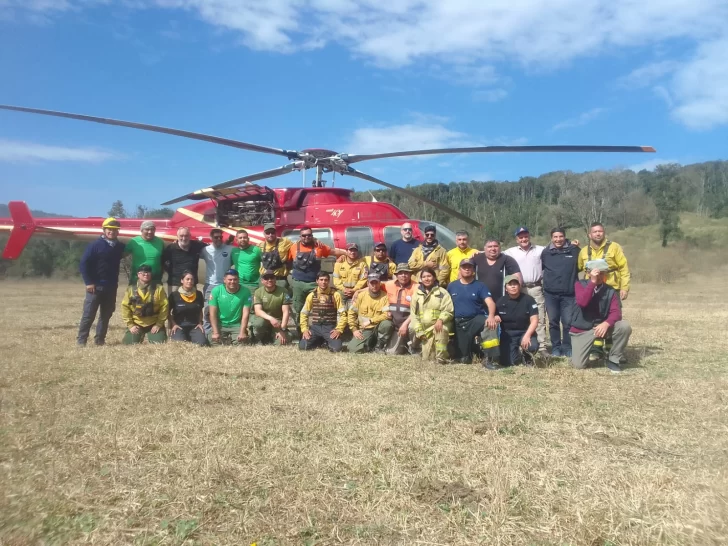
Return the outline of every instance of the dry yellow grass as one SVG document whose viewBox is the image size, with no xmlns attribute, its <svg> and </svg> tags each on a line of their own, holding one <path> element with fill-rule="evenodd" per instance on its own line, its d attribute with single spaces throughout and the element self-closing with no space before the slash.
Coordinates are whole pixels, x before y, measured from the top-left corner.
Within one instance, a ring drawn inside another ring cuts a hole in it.
<svg viewBox="0 0 728 546">
<path fill-rule="evenodd" d="M 626 314 L 635 326 L 629 357 L 634 367 L 618 377 L 601 370 L 574 371 L 561 362 L 548 369 L 517 369 L 504 373 L 487 373 L 476 366 L 438 366 L 410 358 L 332 356 L 322 351 L 304 355 L 292 348 L 201 349 L 173 345 L 76 349 L 74 342 L 82 297 L 80 283 L 3 283 L 0 352 L 0 544 L 357 544 L 568 544 L 597 546 L 639 544 L 725 544 L 728 540 L 728 437 L 727 430 L 728 298 L 718 279 L 664 286 L 637 285 L 626 305 Z M 117 313 L 109 339 L 116 344 L 123 330 Z"/>
</svg>

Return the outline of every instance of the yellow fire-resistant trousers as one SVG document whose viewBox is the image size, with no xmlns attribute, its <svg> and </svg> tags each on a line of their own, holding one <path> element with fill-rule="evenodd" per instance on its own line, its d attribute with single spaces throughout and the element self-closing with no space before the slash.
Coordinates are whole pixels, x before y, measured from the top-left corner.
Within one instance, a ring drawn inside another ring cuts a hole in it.
<svg viewBox="0 0 728 546">
<path fill-rule="evenodd" d="M 449 329 L 444 324 L 441 332 L 435 332 L 434 328 L 426 332 L 426 337 L 422 341 L 422 358 L 425 360 L 434 360 L 440 363 L 448 361 L 449 357 L 447 347 L 449 340 Z"/>
</svg>

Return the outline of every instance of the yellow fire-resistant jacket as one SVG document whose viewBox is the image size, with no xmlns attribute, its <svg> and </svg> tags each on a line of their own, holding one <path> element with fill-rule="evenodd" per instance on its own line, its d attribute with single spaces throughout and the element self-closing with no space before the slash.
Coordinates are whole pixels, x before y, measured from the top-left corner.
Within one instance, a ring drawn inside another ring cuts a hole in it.
<svg viewBox="0 0 728 546">
<path fill-rule="evenodd" d="M 458 247 L 456 247 L 447 252 L 447 254 L 450 270 L 449 283 L 457 280 L 459 273 L 459 266 L 461 261 L 465 259 L 470 258 L 477 254 L 479 250 L 468 247 L 464 252 Z"/>
<path fill-rule="evenodd" d="M 258 244 L 258 247 L 261 248 L 262 253 L 270 252 L 277 247 L 279 256 L 284 265 L 274 271 L 275 275 L 278 277 L 284 277 L 290 273 L 286 264 L 289 251 L 293 243 L 291 240 L 285 237 L 277 238 L 276 244 L 270 244 L 265 240 Z M 259 270 L 262 275 L 265 271 L 265 268 L 262 264 Z"/>
<path fill-rule="evenodd" d="M 387 258 L 388 263 L 389 261 L 388 269 L 389 275 L 389 279 L 395 278 L 396 265 L 391 259 Z M 373 260 L 373 256 L 368 256 L 364 258 L 368 268 L 371 269 L 371 264 Z M 374 259 L 374 263 L 378 264 L 381 263 L 385 263 Z"/>
<path fill-rule="evenodd" d="M 452 331 L 452 323 L 454 315 L 454 309 L 451 297 L 447 290 L 437 285 L 428 294 L 420 287 L 416 292 L 411 303 L 411 325 L 417 337 L 421 337 L 431 331 L 434 325 L 437 320 L 442 320 L 449 331 Z"/>
<path fill-rule="evenodd" d="M 434 261 L 437 264 L 435 268 L 437 279 L 440 285 L 444 286 L 448 283 L 450 274 L 450 267 L 446 251 L 440 244 L 428 255 L 427 260 L 425 260 L 421 245 L 417 247 L 413 252 L 408 262 L 409 267 L 413 270 L 413 281 L 419 282 L 419 273 L 425 265 L 425 261 Z"/>
<path fill-rule="evenodd" d="M 599 248 L 595 248 L 591 247 L 591 258 L 589 258 L 589 245 L 581 249 L 578 259 L 578 267 L 579 271 L 585 271 L 585 265 L 588 260 L 605 259 L 609 267 L 609 272 L 607 277 L 606 284 L 617 290 L 622 290 L 629 291 L 630 287 L 631 274 L 628 267 L 628 263 L 621 246 L 617 243 L 605 240 Z M 608 243 L 609 246 L 605 257 L 604 250 Z"/>
<path fill-rule="evenodd" d="M 340 333 L 344 333 L 346 327 L 347 321 L 346 309 L 341 295 L 330 287 L 324 292 L 318 287 L 308 295 L 301 311 L 299 320 L 301 331 L 305 332 L 309 330 L 309 318 L 313 305 L 313 300 L 315 293 L 320 298 L 323 296 L 332 298 L 337 312 L 337 317 L 336 328 Z"/>
<path fill-rule="evenodd" d="M 368 272 L 365 260 L 360 258 L 350 264 L 346 259 L 342 262 L 336 262 L 334 266 L 333 276 L 333 283 L 335 288 L 340 291 L 347 289 L 351 289 L 358 290 L 365 287 L 367 283 L 367 276 Z"/>
<path fill-rule="evenodd" d="M 148 327 L 156 325 L 163 328 L 168 317 L 168 301 L 166 293 L 162 285 L 157 284 L 152 297 L 151 286 L 145 295 L 140 294 L 136 285 L 132 285 L 127 288 L 122 301 L 122 319 L 129 329 L 134 326 Z M 141 310 L 144 304 L 152 303 L 152 314 L 145 316 L 141 316 Z"/>
<path fill-rule="evenodd" d="M 387 319 L 389 304 L 388 296 L 386 290 L 380 290 L 377 296 L 373 296 L 368 289 L 358 294 L 354 300 L 348 312 L 348 323 L 351 331 L 372 329 L 378 326 L 379 323 Z"/>
</svg>

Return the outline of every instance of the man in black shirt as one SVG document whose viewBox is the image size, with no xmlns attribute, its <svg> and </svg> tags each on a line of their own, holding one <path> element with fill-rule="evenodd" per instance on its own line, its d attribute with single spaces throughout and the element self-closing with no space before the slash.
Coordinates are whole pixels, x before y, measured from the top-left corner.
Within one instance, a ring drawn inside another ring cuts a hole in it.
<svg viewBox="0 0 728 546">
<path fill-rule="evenodd" d="M 488 239 L 485 244 L 483 253 L 479 253 L 472 258 L 476 265 L 477 269 L 477 279 L 486 285 L 495 301 L 504 295 L 504 277 L 507 275 L 518 275 L 519 281 L 522 281 L 520 267 L 515 259 L 502 253 L 500 242 L 495 239 Z"/>
<path fill-rule="evenodd" d="M 181 279 L 184 272 L 189 271 L 193 273 L 195 285 L 198 283 L 198 270 L 200 257 L 200 253 L 207 244 L 200 241 L 191 239 L 190 230 L 185 227 L 180 227 L 177 232 L 177 240 L 165 248 L 163 252 L 162 259 L 163 265 L 168 275 L 167 281 L 169 294 L 173 293 L 180 285 Z"/>
<path fill-rule="evenodd" d="M 534 335 L 538 324 L 538 305 L 533 297 L 521 292 L 521 285 L 519 275 L 507 275 L 505 279 L 505 285 L 506 295 L 499 298 L 496 305 L 498 314 L 497 320 L 500 324 L 501 328 L 500 347 L 500 362 L 502 367 L 520 363 L 524 361 L 527 366 L 533 366 L 533 358 L 532 354 L 539 350 L 538 338 Z"/>
</svg>

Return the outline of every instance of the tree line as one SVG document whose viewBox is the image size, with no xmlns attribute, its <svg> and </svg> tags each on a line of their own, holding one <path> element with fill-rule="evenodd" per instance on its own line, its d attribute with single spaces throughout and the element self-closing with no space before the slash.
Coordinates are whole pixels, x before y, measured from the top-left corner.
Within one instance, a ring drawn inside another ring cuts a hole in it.
<svg viewBox="0 0 728 546">
<path fill-rule="evenodd" d="M 567 171 L 552 172 L 536 177 L 525 177 L 513 182 L 459 182 L 419 185 L 410 189 L 421 195 L 459 211 L 483 224 L 484 228 L 473 235 L 474 243 L 480 245 L 486 235 L 510 242 L 515 225 L 526 225 L 535 235 L 544 236 L 555 226 L 564 227 L 582 240 L 584 232 L 592 222 L 602 222 L 612 231 L 629 227 L 659 223 L 662 246 L 681 237 L 679 212 L 693 212 L 706 217 L 720 218 L 728 216 L 728 161 L 713 161 L 684 166 L 672 164 L 658 166 L 654 171 L 643 170 L 637 173 L 630 170 L 593 171 L 578 173 Z M 78 263 L 87 243 L 83 241 L 68 241 L 33 238 L 18 261 L 0 263 L 0 275 L 25 276 L 78 275 Z M 425 203 L 389 190 L 378 190 L 371 192 L 354 192 L 354 200 L 369 201 L 373 195 L 377 200 L 391 202 L 413 218 L 436 221 L 453 229 L 465 227 L 463 223 Z M 122 201 L 117 199 L 108 211 L 108 215 L 120 218 L 171 218 L 175 211 L 169 208 L 151 209 L 138 204 L 132 211 L 127 211 Z M 8 216 L 7 207 L 0 204 L 0 216 Z M 36 216 L 58 216 L 33 210 Z M 0 247 L 4 247 L 5 236 L 0 242 Z"/>
<path fill-rule="evenodd" d="M 680 237 L 679 212 L 694 212 L 700 215 L 716 218 L 728 216 L 728 161 L 713 161 L 685 166 L 677 164 L 660 165 L 653 171 L 610 170 L 579 173 L 568 171 L 551 172 L 537 177 L 524 177 L 514 182 L 458 182 L 420 185 L 408 188 L 432 200 L 459 211 L 485 226 L 475 241 L 481 243 L 484 235 L 510 241 L 515 226 L 526 225 L 537 235 L 546 235 L 552 227 L 560 226 L 576 231 L 581 239 L 591 222 L 602 222 L 611 230 L 659 223 L 663 247 Z M 464 223 L 422 201 L 388 190 L 378 190 L 371 192 L 355 192 L 354 199 L 368 202 L 373 195 L 377 200 L 389 202 L 399 207 L 412 218 L 430 219 L 454 229 L 465 227 Z"/>
</svg>

